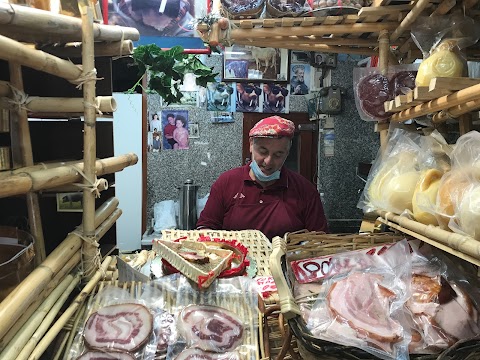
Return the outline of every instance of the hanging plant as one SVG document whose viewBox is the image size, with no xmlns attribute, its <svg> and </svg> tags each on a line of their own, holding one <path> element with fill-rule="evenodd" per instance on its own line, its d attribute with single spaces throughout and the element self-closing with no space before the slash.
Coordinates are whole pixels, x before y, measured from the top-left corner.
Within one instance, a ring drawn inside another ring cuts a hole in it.
<svg viewBox="0 0 480 360">
<path fill-rule="evenodd" d="M 188 54 L 184 53 L 184 48 L 180 46 L 175 46 L 168 50 L 163 50 L 155 44 L 148 45 L 141 45 L 135 48 L 133 53 L 133 57 L 135 64 L 139 69 L 140 78 L 132 88 L 128 90 L 128 93 L 133 93 L 136 87 L 140 85 L 143 79 L 148 74 L 148 82 L 147 89 L 143 90 L 150 93 L 155 92 L 159 94 L 167 104 L 180 102 L 182 95 L 180 87 L 183 83 L 185 73 L 193 73 L 196 78 L 196 84 L 200 86 L 206 87 L 207 83 L 215 81 L 215 77 L 219 73 L 214 73 L 212 68 L 205 66 L 201 61 L 196 54 Z"/>
</svg>

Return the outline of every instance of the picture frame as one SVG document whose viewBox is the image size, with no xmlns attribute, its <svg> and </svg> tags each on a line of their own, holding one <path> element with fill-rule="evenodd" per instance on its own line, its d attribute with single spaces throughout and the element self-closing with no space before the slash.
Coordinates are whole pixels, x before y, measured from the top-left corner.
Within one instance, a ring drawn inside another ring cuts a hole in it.
<svg viewBox="0 0 480 360">
<path fill-rule="evenodd" d="M 286 49 L 264 48 L 252 46 L 235 45 L 230 47 L 225 47 L 223 58 L 223 81 L 237 81 L 260 82 L 289 82 L 289 51 Z"/>
<path fill-rule="evenodd" d="M 57 212 L 83 212 L 83 193 L 81 190 L 80 192 L 60 193 L 56 193 Z"/>
<path fill-rule="evenodd" d="M 189 126 L 189 138 L 198 138 L 200 137 L 199 130 L 199 124 L 197 123 L 190 123 Z"/>
</svg>

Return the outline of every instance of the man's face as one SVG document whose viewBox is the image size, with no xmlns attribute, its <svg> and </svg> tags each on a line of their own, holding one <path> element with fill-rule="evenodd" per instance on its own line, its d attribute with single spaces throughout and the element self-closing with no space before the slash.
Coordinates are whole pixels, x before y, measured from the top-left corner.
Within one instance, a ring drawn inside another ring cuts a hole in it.
<svg viewBox="0 0 480 360">
<path fill-rule="evenodd" d="M 174 125 L 175 125 L 175 119 L 173 117 L 169 117 L 168 120 L 169 124 Z"/>
<path fill-rule="evenodd" d="M 280 169 L 283 165 L 288 155 L 290 146 L 290 139 L 285 137 L 281 138 L 250 138 L 250 151 L 252 154 L 253 161 L 256 161 L 261 170 L 265 175 L 269 175 Z"/>
<path fill-rule="evenodd" d="M 296 75 L 297 75 L 297 79 L 301 82 L 304 82 L 304 72 L 306 72 L 302 69 L 298 69 Z"/>
</svg>

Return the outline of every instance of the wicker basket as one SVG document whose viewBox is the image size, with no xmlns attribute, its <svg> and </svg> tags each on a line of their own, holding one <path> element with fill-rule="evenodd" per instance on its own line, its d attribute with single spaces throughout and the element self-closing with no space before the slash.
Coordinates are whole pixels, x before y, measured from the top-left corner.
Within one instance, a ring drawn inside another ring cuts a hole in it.
<svg viewBox="0 0 480 360">
<path fill-rule="evenodd" d="M 286 272 L 287 266 L 291 261 L 320 256 L 329 255 L 340 252 L 364 249 L 378 245 L 398 241 L 405 238 L 405 236 L 388 233 L 366 234 L 362 235 L 356 234 L 339 234 L 333 235 L 314 232 L 310 233 L 297 233 L 287 234 L 285 239 L 275 238 L 273 242 L 273 250 L 270 262 L 274 279 L 278 288 L 282 313 L 288 319 L 288 323 L 296 339 L 299 352 L 303 359 L 356 359 L 378 359 L 378 358 L 358 348 L 340 345 L 314 337 L 307 328 L 299 307 L 294 300 Z M 480 359 L 480 337 L 479 340 L 472 340 L 460 342 L 438 355 L 411 355 L 411 359 L 424 360 L 467 360 Z"/>
<path fill-rule="evenodd" d="M 272 4 L 272 0 L 267 0 L 266 3 L 266 10 L 269 15 L 274 18 L 290 17 L 309 16 L 306 12 L 306 8 L 301 7 L 301 10 L 297 11 L 283 11 L 278 8 L 274 5 Z"/>
<path fill-rule="evenodd" d="M 263 11 L 265 7 L 265 0 L 258 1 L 258 6 L 249 9 L 241 12 L 236 12 L 232 11 L 226 0 L 221 0 L 222 5 L 222 9 L 230 20 L 235 20 L 250 19 L 254 19 L 259 18 Z"/>
</svg>

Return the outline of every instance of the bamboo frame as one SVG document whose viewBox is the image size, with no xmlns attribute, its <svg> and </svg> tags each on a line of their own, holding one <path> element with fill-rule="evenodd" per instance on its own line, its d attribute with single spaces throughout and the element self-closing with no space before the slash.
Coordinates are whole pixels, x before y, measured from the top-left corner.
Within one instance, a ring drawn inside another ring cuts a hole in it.
<svg viewBox="0 0 480 360">
<path fill-rule="evenodd" d="M 446 231 L 431 225 L 425 225 L 398 215 L 377 209 L 376 213 L 387 221 L 392 221 L 403 227 L 426 237 L 434 240 L 455 250 L 479 260 L 480 260 L 480 242 L 468 236 L 463 236 L 459 234 Z"/>
<path fill-rule="evenodd" d="M 24 105 L 29 112 L 34 112 L 39 113 L 43 112 L 60 113 L 76 113 L 83 112 L 84 106 L 84 100 L 80 98 L 43 97 L 38 97 L 29 97 Z M 100 96 L 95 98 L 94 103 L 99 112 L 112 112 L 116 111 L 117 105 L 115 99 L 111 96 Z M 16 107 L 9 104 L 8 99 L 4 98 L 1 105 L 5 108 L 14 108 Z"/>
<path fill-rule="evenodd" d="M 1 340 L 9 330 L 22 315 L 25 310 L 31 305 L 50 281 L 63 267 L 70 257 L 79 251 L 83 242 L 77 234 L 70 233 L 61 244 L 54 249 L 41 265 L 28 275 L 22 283 L 0 303 L 0 335 Z M 107 231 L 106 227 L 111 226 L 119 216 L 117 207 L 118 205 L 118 200 L 113 198 L 102 205 L 95 213 L 95 223 L 99 228 L 98 234 L 101 235 Z M 78 227 L 81 231 L 82 226 Z"/>
<path fill-rule="evenodd" d="M 440 111 L 449 108 L 455 107 L 478 99 L 480 92 L 480 84 L 478 84 L 439 98 L 416 106 L 406 110 L 393 114 L 389 121 L 402 122 L 417 117 Z"/>
<path fill-rule="evenodd" d="M 430 0 L 418 0 L 415 4 L 411 11 L 407 14 L 400 24 L 394 31 L 390 37 L 390 41 L 396 41 L 406 30 L 410 28 L 411 25 L 416 19 L 423 11 L 426 7 L 430 5 Z"/>
<path fill-rule="evenodd" d="M 55 14 L 51 12 L 23 6 L 4 3 L 0 3 L 0 25 L 7 25 L 13 33 L 21 34 L 25 32 L 34 34 L 36 39 L 41 42 L 45 37 L 50 40 L 57 38 L 63 42 L 81 41 L 82 21 L 77 18 L 65 15 Z M 140 36 L 137 29 L 128 27 L 113 26 L 98 24 L 93 24 L 93 34 L 96 41 L 105 41 L 138 40 Z M 64 41 L 68 38 L 70 40 Z"/>
<path fill-rule="evenodd" d="M 470 101 L 445 110 L 443 110 L 433 116 L 432 121 L 435 124 L 443 123 L 444 122 L 451 118 L 457 118 L 462 115 L 476 110 L 480 109 L 480 99 Z"/>
<path fill-rule="evenodd" d="M 35 255 L 35 264 L 38 266 L 46 257 L 45 245 L 38 195 L 29 191 L 26 195 L 27 209 L 31 233 L 35 240 L 34 245 Z M 28 122 L 28 118 L 26 110 L 22 108 L 17 108 L 16 110 L 18 134 L 19 138 L 16 140 L 19 145 L 20 151 L 19 158 L 21 158 L 23 166 L 33 166 L 33 156 L 31 142 L 30 130 Z M 25 90 L 24 89 L 22 73 L 22 67 L 18 63 L 10 62 L 9 65 L 10 79 L 11 85 L 21 91 Z"/>
<path fill-rule="evenodd" d="M 388 32 L 387 30 L 382 30 L 379 35 L 379 68 L 381 73 L 386 76 L 388 72 L 389 59 L 390 49 L 390 44 Z M 388 129 L 379 131 L 381 152 L 384 153 L 388 142 Z"/>
<path fill-rule="evenodd" d="M 318 45 L 305 45 L 301 42 L 295 43 L 296 42 L 290 43 L 286 42 L 281 44 L 275 44 L 279 47 L 286 49 L 304 51 L 315 51 L 335 53 L 349 54 L 366 55 L 376 55 L 378 51 L 365 47 L 354 48 L 337 46 L 325 45 L 320 44 Z M 262 39 L 262 41 L 258 40 L 252 41 L 235 41 L 235 44 L 244 45 L 248 45 L 264 47 L 270 47 L 275 45 L 270 42 L 269 39 Z"/>
<path fill-rule="evenodd" d="M 32 352 L 28 360 L 38 360 L 50 344 L 52 340 L 56 337 L 63 327 L 83 303 L 87 297 L 93 290 L 99 281 L 100 281 L 113 258 L 109 256 L 105 258 L 100 268 L 96 272 L 83 289 L 82 291 L 48 331 Z"/>
<path fill-rule="evenodd" d="M 94 51 L 95 57 L 109 56 L 123 56 L 132 54 L 134 46 L 132 40 L 126 40 L 122 41 L 117 41 L 105 43 L 94 43 Z M 62 58 L 80 57 L 83 47 L 82 43 L 78 42 L 74 42 L 72 43 L 68 43 L 63 46 L 47 45 L 36 47 L 40 50 Z"/>
<path fill-rule="evenodd" d="M 0 358 L 11 359 L 17 359 L 17 357 L 22 350 L 29 341 L 29 340 L 38 328 L 53 306 L 72 283 L 76 286 L 79 282 L 79 276 L 75 277 L 72 275 L 67 275 L 59 285 L 53 290 L 29 319 L 28 323 L 24 324 L 14 337 L 0 354 Z"/>
<path fill-rule="evenodd" d="M 0 97 L 4 97 L 9 96 L 11 95 L 11 91 L 9 86 L 9 82 L 5 81 L 0 81 Z"/>
<path fill-rule="evenodd" d="M 52 169 L 38 170 L 31 171 L 24 169 L 19 169 L 18 172 L 10 176 L 0 177 L 0 198 L 4 197 L 24 194 L 30 191 L 38 191 L 50 189 L 69 184 L 82 180 L 82 176 L 77 170 L 84 171 L 84 162 L 78 162 L 73 165 L 60 166 Z M 137 164 L 138 158 L 134 153 L 95 161 L 96 174 L 99 176 L 123 170 L 125 167 Z"/>
<path fill-rule="evenodd" d="M 371 39 L 345 38 L 338 38 L 310 37 L 312 36 L 304 37 L 293 36 L 281 37 L 277 37 L 261 39 L 261 41 L 270 43 L 270 47 L 280 47 L 287 43 L 293 44 L 310 45 L 316 45 L 314 46 L 323 45 L 338 46 L 343 45 L 347 46 L 368 47 L 374 48 L 378 46 L 378 41 Z M 257 39 L 247 39 L 241 41 L 256 42 Z"/>
</svg>

